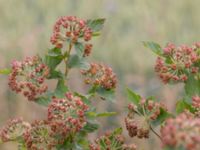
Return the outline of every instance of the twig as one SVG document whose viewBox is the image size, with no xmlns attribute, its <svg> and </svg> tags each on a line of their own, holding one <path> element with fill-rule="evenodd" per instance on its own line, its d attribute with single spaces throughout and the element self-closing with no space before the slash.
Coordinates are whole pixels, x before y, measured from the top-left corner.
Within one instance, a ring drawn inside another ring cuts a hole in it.
<svg viewBox="0 0 200 150">
<path fill-rule="evenodd" d="M 160 135 L 150 126 L 150 130 L 162 141 L 162 139 Z"/>
</svg>

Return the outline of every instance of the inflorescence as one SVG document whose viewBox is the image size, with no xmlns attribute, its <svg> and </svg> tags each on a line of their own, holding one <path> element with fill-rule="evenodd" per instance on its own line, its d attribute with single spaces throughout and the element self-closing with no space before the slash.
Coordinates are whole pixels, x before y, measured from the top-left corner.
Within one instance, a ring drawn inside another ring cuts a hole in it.
<svg viewBox="0 0 200 150">
<path fill-rule="evenodd" d="M 92 31 L 88 26 L 86 21 L 82 19 L 78 18 L 74 16 L 66 16 L 59 18 L 56 22 L 54 26 L 53 34 L 51 37 L 51 38 L 50 42 L 58 48 L 62 48 L 64 46 L 64 42 L 67 41 L 72 42 L 70 43 L 75 43 L 81 40 L 82 44 L 84 41 L 84 56 L 89 56 L 91 52 L 92 48 L 92 44 L 88 43 L 88 41 L 90 41 L 92 37 Z"/>
<path fill-rule="evenodd" d="M 200 43 L 193 44 L 195 45 L 191 47 L 184 45 L 177 47 L 174 44 L 170 43 L 164 48 L 163 49 L 163 55 L 158 57 L 156 61 L 155 70 L 160 78 L 164 83 L 173 82 L 183 82 L 187 80 L 188 78 L 188 74 L 196 74 L 199 72 L 199 68 L 197 65 L 197 63 L 200 59 Z"/>
<path fill-rule="evenodd" d="M 23 136 L 23 135 L 26 131 L 30 129 L 31 125 L 27 122 L 23 121 L 23 119 L 21 118 L 15 118 L 17 119 L 13 119 L 9 120 L 7 124 L 1 129 L 0 134 L 0 138 L 2 142 L 7 142 L 12 141 L 19 140 L 20 137 Z"/>
<path fill-rule="evenodd" d="M 91 62 L 90 67 L 88 70 L 82 70 L 82 74 L 86 77 L 85 82 L 86 84 L 90 84 L 103 87 L 104 88 L 108 90 L 116 88 L 117 81 L 116 76 L 113 72 L 111 68 L 102 64 L 92 63 Z"/>
<path fill-rule="evenodd" d="M 175 118 L 171 118 L 167 119 L 164 126 L 162 126 L 161 131 L 161 135 L 163 143 L 163 146 L 166 147 L 177 148 L 182 146 L 188 150 L 195 150 L 200 149 L 200 118 L 195 116 L 189 112 L 184 112 L 180 114 Z"/>
<path fill-rule="evenodd" d="M 51 128 L 57 136 L 59 136 L 65 138 L 71 136 L 69 135 L 74 135 L 82 129 L 86 123 L 86 121 L 85 114 L 89 107 L 84 103 L 80 97 L 75 96 L 71 93 L 67 93 L 66 96 L 66 98 L 58 99 L 60 98 L 54 98 L 48 108 L 48 120 L 50 123 Z"/>
<path fill-rule="evenodd" d="M 73 95 L 72 93 L 68 92 L 65 98 L 58 98 L 54 97 L 48 107 L 48 116 L 46 120 L 37 120 L 30 124 L 25 122 L 21 119 L 15 119 L 10 121 L 0 132 L 0 138 L 2 142 L 6 142 L 14 140 L 18 138 L 22 138 L 27 148 L 34 150 L 48 149 L 50 150 L 58 144 L 62 144 L 65 140 L 74 136 L 85 126 L 86 122 L 85 114 L 89 107 L 83 102 L 81 98 Z"/>
<path fill-rule="evenodd" d="M 136 150 L 136 145 L 134 144 L 129 145 L 125 144 L 125 139 L 120 133 L 108 132 L 106 134 L 100 137 L 95 140 L 95 142 L 96 143 L 90 144 L 90 150 Z"/>
<path fill-rule="evenodd" d="M 133 104 L 129 104 L 128 108 L 129 112 L 125 120 L 126 130 L 127 128 L 130 137 L 134 137 L 136 136 L 139 138 L 148 138 L 149 136 L 150 126 L 150 122 L 156 120 L 160 114 L 162 109 L 165 110 L 166 110 L 166 108 L 163 104 L 156 102 L 152 100 L 147 100 L 143 98 L 141 98 L 141 101 L 139 106 L 137 106 Z M 138 114 L 137 115 L 137 116 L 134 115 Z"/>
<path fill-rule="evenodd" d="M 44 82 L 47 77 L 49 73 L 49 70 L 47 66 L 43 63 L 39 57 L 40 56 L 34 56 L 32 57 L 26 57 L 24 61 L 20 62 L 21 61 L 13 61 L 12 64 L 12 70 L 9 76 L 9 85 L 11 89 L 17 93 L 21 93 L 31 101 L 35 100 L 38 96 L 46 92 L 48 87 L 47 86 Z"/>
</svg>

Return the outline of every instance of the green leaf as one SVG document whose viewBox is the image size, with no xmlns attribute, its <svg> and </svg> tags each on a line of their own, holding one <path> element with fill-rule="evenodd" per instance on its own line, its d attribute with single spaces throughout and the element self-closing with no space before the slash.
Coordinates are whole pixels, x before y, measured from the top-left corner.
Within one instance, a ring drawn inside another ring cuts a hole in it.
<svg viewBox="0 0 200 150">
<path fill-rule="evenodd" d="M 89 133 L 93 132 L 99 128 L 99 125 L 96 123 L 91 122 L 87 122 L 83 129 L 85 131 L 88 133 Z"/>
<path fill-rule="evenodd" d="M 154 42 L 147 41 L 145 42 L 144 40 L 143 44 L 144 46 L 150 49 L 156 54 L 160 56 L 162 56 L 162 52 L 163 54 L 161 46 L 158 44 Z"/>
<path fill-rule="evenodd" d="M 150 96 L 145 99 L 148 100 L 156 101 L 156 97 L 154 96 Z"/>
<path fill-rule="evenodd" d="M 115 99 L 115 91 L 111 89 L 109 90 L 105 89 L 101 87 L 100 87 L 96 88 L 96 90 L 97 94 L 102 98 L 100 99 L 111 101 L 113 102 Z"/>
<path fill-rule="evenodd" d="M 116 128 L 113 132 L 112 134 L 115 135 L 121 134 L 122 132 L 122 128 L 120 127 L 121 128 Z"/>
<path fill-rule="evenodd" d="M 97 113 L 93 111 L 90 111 L 86 113 L 89 118 L 103 117 L 108 117 L 113 116 L 117 114 L 116 112 L 109 112 Z"/>
<path fill-rule="evenodd" d="M 184 100 L 181 100 L 177 102 L 176 105 L 176 111 L 178 114 L 184 111 L 185 110 L 189 110 L 191 112 L 195 112 L 195 110 L 192 106 L 192 105 L 188 103 Z"/>
<path fill-rule="evenodd" d="M 25 143 L 23 141 L 19 141 L 21 142 L 18 142 L 18 150 L 27 150 Z"/>
<path fill-rule="evenodd" d="M 86 60 L 86 59 L 82 57 L 80 58 L 78 55 L 74 54 L 72 55 L 71 55 L 69 59 L 68 65 L 70 68 L 74 68 L 87 69 L 85 70 L 89 69 L 90 65 L 89 64 Z"/>
<path fill-rule="evenodd" d="M 54 94 L 50 92 L 48 92 L 48 93 L 44 95 L 37 98 L 35 102 L 39 104 L 40 105 L 45 106 L 49 106 L 47 105 L 51 102 L 52 98 L 52 97 Z"/>
<path fill-rule="evenodd" d="M 45 56 L 44 61 L 46 65 L 50 68 L 50 71 L 54 70 L 58 65 L 62 62 L 63 58 L 62 54 L 61 49 L 57 48 L 53 48 L 53 49 L 48 50 L 48 52 Z"/>
<path fill-rule="evenodd" d="M 64 76 L 62 72 L 60 71 L 59 71 L 54 70 L 50 71 L 50 76 L 49 74 L 48 79 L 59 79 L 64 78 Z"/>
<path fill-rule="evenodd" d="M 93 32 L 98 32 L 102 29 L 105 22 L 105 18 L 98 18 L 100 19 L 88 20 L 87 22 L 87 26 L 91 28 Z"/>
<path fill-rule="evenodd" d="M 84 49 L 84 45 L 82 43 L 78 42 L 76 42 L 75 45 L 75 49 L 77 54 L 80 58 L 83 57 Z"/>
<path fill-rule="evenodd" d="M 196 78 L 192 75 L 191 74 L 188 78 L 188 79 L 185 83 L 185 88 L 184 86 L 186 95 L 189 99 L 186 99 L 190 101 L 191 101 L 192 97 L 196 95 L 199 95 L 200 97 L 200 80 L 194 79 Z"/>
<path fill-rule="evenodd" d="M 138 105 L 141 99 L 141 96 L 137 94 L 128 88 L 127 87 L 128 100 L 135 104 L 136 105 Z"/>
<path fill-rule="evenodd" d="M 57 85 L 57 86 L 55 90 L 55 96 L 59 98 L 61 98 L 65 97 L 65 93 L 68 91 L 68 87 L 65 86 L 65 82 L 64 79 L 59 79 Z"/>
<path fill-rule="evenodd" d="M 87 119 L 88 118 L 92 119 L 96 118 L 97 114 L 97 113 L 93 111 L 90 111 L 86 112 Z"/>
<path fill-rule="evenodd" d="M 165 110 L 161 108 L 160 111 L 160 113 L 156 120 L 155 120 L 151 122 L 153 124 L 151 125 L 157 126 L 162 124 L 167 118 L 172 117 L 172 114 L 171 114 Z"/>
<path fill-rule="evenodd" d="M 0 74 L 9 75 L 11 73 L 11 69 L 0 69 Z"/>
<path fill-rule="evenodd" d="M 102 112 L 104 113 L 99 113 L 95 116 L 98 117 L 108 117 L 113 116 L 117 114 L 116 112 Z"/>
</svg>

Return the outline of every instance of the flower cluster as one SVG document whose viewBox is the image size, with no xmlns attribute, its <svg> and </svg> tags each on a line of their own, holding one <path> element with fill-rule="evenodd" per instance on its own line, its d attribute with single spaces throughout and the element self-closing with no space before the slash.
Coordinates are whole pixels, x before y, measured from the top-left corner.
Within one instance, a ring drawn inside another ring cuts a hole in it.
<svg viewBox="0 0 200 150">
<path fill-rule="evenodd" d="M 81 98 L 75 96 L 71 93 L 66 93 L 66 97 L 64 98 L 59 98 L 53 97 L 52 102 L 49 104 L 48 109 L 48 115 L 47 120 L 42 120 L 36 121 L 31 125 L 31 129 L 26 131 L 24 135 L 25 142 L 27 147 L 28 148 L 36 150 L 45 149 L 50 149 L 54 148 L 58 144 L 62 144 L 69 136 L 73 136 L 79 131 L 83 128 L 86 122 L 85 116 L 85 112 L 88 110 L 88 106 L 81 100 Z"/>
<path fill-rule="evenodd" d="M 120 133 L 108 132 L 106 134 L 102 136 L 97 139 L 96 139 L 94 144 L 90 144 L 89 148 L 91 149 L 89 150 L 110 150 L 114 149 L 119 150 L 136 150 L 136 145 L 134 144 L 129 145 L 125 144 L 125 139 Z"/>
<path fill-rule="evenodd" d="M 149 132 L 150 128 L 148 123 L 147 122 L 144 117 L 136 118 L 138 119 L 134 118 L 127 117 L 126 116 L 125 121 L 126 128 L 130 137 L 134 137 L 137 136 L 139 138 L 149 138 Z"/>
<path fill-rule="evenodd" d="M 37 120 L 31 124 L 31 128 L 25 132 L 23 136 L 25 143 L 26 147 L 31 150 L 42 150 L 47 149 L 51 150 L 57 143 L 58 145 L 58 140 L 50 134 L 52 133 L 52 132 L 48 122 L 44 120 Z"/>
<path fill-rule="evenodd" d="M 0 132 L 0 140 L 3 142 L 13 141 L 16 140 L 23 135 L 26 131 L 26 130 L 30 129 L 30 124 L 28 122 L 24 122 L 21 118 L 17 118 L 15 119 L 9 120 L 5 127 L 2 128 Z"/>
<path fill-rule="evenodd" d="M 13 61 L 12 64 L 12 70 L 9 77 L 9 85 L 12 90 L 18 93 L 23 93 L 24 96 L 28 98 L 28 100 L 32 101 L 34 100 L 40 95 L 47 91 L 47 86 L 44 82 L 49 73 L 49 69 L 48 68 L 45 64 L 44 65 L 39 57 L 40 56 L 35 56 L 31 57 L 26 57 L 24 61 L 20 62 L 21 61 Z"/>
<path fill-rule="evenodd" d="M 126 130 L 127 128 L 130 137 L 134 137 L 136 136 L 139 138 L 147 138 L 149 137 L 150 125 L 150 121 L 153 121 L 157 119 L 160 114 L 162 109 L 165 110 L 166 110 L 166 108 L 163 104 L 156 102 L 152 100 L 147 100 L 143 98 L 140 101 L 140 106 L 137 106 L 133 104 L 129 104 L 128 108 L 129 112 L 125 120 Z M 134 115 L 137 114 L 137 117 Z"/>
<path fill-rule="evenodd" d="M 162 126 L 161 131 L 161 135 L 164 147 L 178 148 L 178 147 L 182 146 L 188 150 L 195 150 L 200 149 L 200 118 L 198 117 L 195 118 L 194 115 L 188 112 L 184 112 L 180 114 L 175 118 L 171 118 L 167 119 L 164 126 Z"/>
<path fill-rule="evenodd" d="M 194 108 L 199 109 L 200 109 L 200 96 L 193 96 L 192 99 L 192 104 Z"/>
<path fill-rule="evenodd" d="M 48 108 L 48 120 L 50 123 L 51 128 L 56 136 L 58 136 L 58 134 L 61 138 L 65 138 L 67 137 L 71 134 L 72 135 L 74 135 L 83 128 L 86 123 L 86 121 L 85 114 L 88 109 L 88 106 L 82 101 L 80 97 L 75 96 L 71 93 L 67 93 L 66 96 L 66 98 L 60 98 L 62 99 L 57 98 L 53 98 L 52 102 L 51 103 Z"/>
<path fill-rule="evenodd" d="M 86 43 L 91 40 L 92 36 L 92 31 L 88 26 L 86 21 L 82 19 L 80 19 L 74 16 L 65 16 L 60 18 L 56 21 L 56 22 L 54 26 L 53 34 L 51 37 L 51 38 L 50 42 L 58 48 L 62 48 L 65 41 L 69 41 L 73 43 L 75 43 L 79 40 L 77 39 L 83 39 L 83 40 L 85 43 L 86 41 L 85 46 L 84 56 L 88 56 L 91 52 L 92 46 L 92 44 Z"/>
<path fill-rule="evenodd" d="M 23 141 L 28 149 L 32 150 L 53 149 L 56 145 L 61 144 L 70 136 L 75 136 L 77 132 L 78 132 L 83 128 L 86 123 L 85 113 L 88 109 L 88 107 L 79 97 L 75 96 L 71 93 L 66 93 L 66 98 L 53 98 L 52 102 L 48 105 L 48 116 L 46 120 L 37 120 L 30 124 L 25 122 L 21 119 L 16 119 L 12 120 L 1 130 L 0 135 L 0 141 L 4 142 L 13 141 L 19 138 Z"/>
<path fill-rule="evenodd" d="M 113 72 L 111 68 L 102 64 L 92 63 L 91 62 L 90 67 L 88 70 L 82 70 L 81 74 L 82 73 L 85 77 L 86 75 L 85 83 L 88 84 L 97 85 L 102 87 L 108 90 L 111 89 L 117 88 L 116 87 L 117 81 L 116 76 Z"/>
<path fill-rule="evenodd" d="M 196 64 L 200 59 L 199 51 L 200 45 L 199 43 L 197 43 L 192 47 L 191 47 L 184 45 L 177 47 L 174 44 L 170 43 L 164 48 L 163 49 L 163 56 L 161 57 L 159 56 L 156 61 L 155 70 L 160 78 L 164 83 L 172 82 L 176 82 L 185 81 L 188 79 L 188 74 L 195 74 L 199 72 L 199 68 Z"/>
</svg>

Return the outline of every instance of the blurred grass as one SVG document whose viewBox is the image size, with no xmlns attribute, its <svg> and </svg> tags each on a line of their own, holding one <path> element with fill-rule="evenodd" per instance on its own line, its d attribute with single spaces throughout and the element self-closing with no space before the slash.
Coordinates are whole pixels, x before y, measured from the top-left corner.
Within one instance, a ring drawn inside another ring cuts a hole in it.
<svg viewBox="0 0 200 150">
<path fill-rule="evenodd" d="M 154 1 L 146 0 L 19 0 L 0 0 L 0 68 L 8 67 L 11 60 L 16 59 L 20 59 L 28 55 L 33 55 L 37 53 L 43 54 L 46 48 L 51 47 L 49 40 L 54 22 L 58 17 L 66 15 L 75 15 L 82 18 L 94 18 L 103 17 L 107 19 L 106 23 L 101 36 L 93 40 L 94 44 L 93 56 L 92 60 L 99 61 L 109 64 L 113 67 L 120 80 L 119 92 L 122 86 L 128 86 L 145 95 L 154 93 L 158 97 L 166 101 L 169 106 L 174 107 L 174 101 L 181 86 L 172 87 L 168 86 L 164 87 L 155 77 L 153 68 L 155 57 L 151 52 L 144 48 L 141 42 L 147 40 L 159 42 L 163 45 L 170 41 L 179 44 L 183 43 L 190 44 L 199 40 L 200 28 L 199 8 L 200 4 L 200 0 L 152 0 Z M 3 124 L 8 118 L 21 115 L 27 119 L 32 120 L 36 118 L 45 116 L 44 111 L 39 107 L 33 104 L 27 103 L 23 98 L 12 95 L 8 89 L 5 77 L 1 77 L 0 81 L 2 89 L 0 93 L 1 99 L 0 114 L 1 112 L 0 124 Z M 117 106 L 124 105 L 124 97 L 118 94 L 120 98 Z M 3 150 L 15 149 L 7 146 L 0 148 Z M 76 82 L 71 81 L 72 86 L 77 87 Z M 119 111 L 123 111 L 125 108 L 118 107 Z M 123 124 L 122 120 L 119 120 L 120 124 Z"/>
</svg>

